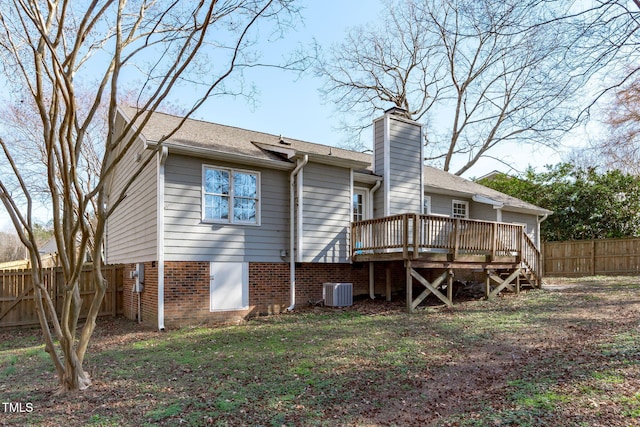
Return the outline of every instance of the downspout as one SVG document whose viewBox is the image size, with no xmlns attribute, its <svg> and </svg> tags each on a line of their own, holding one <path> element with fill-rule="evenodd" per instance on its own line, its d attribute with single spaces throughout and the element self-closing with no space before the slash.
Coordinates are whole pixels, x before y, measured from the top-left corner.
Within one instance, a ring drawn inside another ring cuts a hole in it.
<svg viewBox="0 0 640 427">
<path fill-rule="evenodd" d="M 375 278 L 374 263 L 369 261 L 369 295 L 371 299 L 375 299 Z M 378 190 L 381 185 L 381 181 L 377 181 L 375 185 L 369 190 L 369 195 L 368 199 L 369 205 L 369 213 L 371 217 L 372 217 L 374 203 L 373 198 L 374 193 Z"/>
<path fill-rule="evenodd" d="M 537 233 L 536 238 L 537 236 L 537 242 L 538 250 L 541 250 L 542 245 L 540 244 L 542 243 L 541 238 L 540 232 L 541 228 L 541 222 L 545 221 L 548 218 L 549 214 L 545 214 L 541 217 L 537 216 Z"/>
<path fill-rule="evenodd" d="M 296 177 L 302 169 L 308 162 L 308 155 L 304 155 L 303 159 L 297 161 L 297 165 L 290 175 L 290 246 L 289 250 L 290 270 L 290 297 L 291 303 L 287 310 L 292 311 L 295 307 L 296 300 L 295 295 L 295 289 L 296 285 L 295 276 L 295 250 L 296 218 L 295 200 L 296 188 Z"/>
<path fill-rule="evenodd" d="M 164 271 L 164 261 L 165 257 L 164 248 L 164 216 L 165 194 L 165 165 L 168 154 L 168 148 L 164 145 L 159 153 L 158 164 L 158 180 L 157 215 L 157 227 L 158 275 L 157 279 L 158 283 L 157 296 L 157 314 L 158 330 L 165 330 L 164 319 L 164 282 L 165 278 Z"/>
</svg>

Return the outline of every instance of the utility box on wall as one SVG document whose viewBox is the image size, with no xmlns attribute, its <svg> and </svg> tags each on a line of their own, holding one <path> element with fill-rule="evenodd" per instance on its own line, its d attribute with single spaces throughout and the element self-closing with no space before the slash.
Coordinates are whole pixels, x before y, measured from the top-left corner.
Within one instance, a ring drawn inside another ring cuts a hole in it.
<svg viewBox="0 0 640 427">
<path fill-rule="evenodd" d="M 352 283 L 323 283 L 323 297 L 325 306 L 342 307 L 351 306 L 353 303 L 353 287 Z"/>
<path fill-rule="evenodd" d="M 136 269 L 133 273 L 135 280 L 134 292 L 139 293 L 143 292 L 144 288 L 144 265 L 143 263 L 139 263 L 137 264 L 136 265 Z"/>
</svg>

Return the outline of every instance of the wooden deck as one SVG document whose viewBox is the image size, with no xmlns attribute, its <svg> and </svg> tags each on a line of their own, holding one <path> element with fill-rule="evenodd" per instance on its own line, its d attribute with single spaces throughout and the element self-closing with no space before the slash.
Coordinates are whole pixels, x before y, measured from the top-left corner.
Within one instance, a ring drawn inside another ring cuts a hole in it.
<svg viewBox="0 0 640 427">
<path fill-rule="evenodd" d="M 416 214 L 403 214 L 352 223 L 351 238 L 352 258 L 353 262 L 404 261 L 407 273 L 407 307 L 410 312 L 431 292 L 448 305 L 452 305 L 451 292 L 454 269 L 483 269 L 486 273 L 486 295 L 489 299 L 505 288 L 519 290 L 521 277 L 536 287 L 540 286 L 541 276 L 540 252 L 525 232 L 523 225 Z M 420 275 L 416 269 L 445 269 L 447 274 L 430 283 Z M 411 294 L 413 279 L 425 286 L 426 290 L 414 300 Z M 437 289 L 441 286 L 447 286 L 447 297 Z M 492 292 L 490 284 L 493 280 L 498 285 Z"/>
</svg>

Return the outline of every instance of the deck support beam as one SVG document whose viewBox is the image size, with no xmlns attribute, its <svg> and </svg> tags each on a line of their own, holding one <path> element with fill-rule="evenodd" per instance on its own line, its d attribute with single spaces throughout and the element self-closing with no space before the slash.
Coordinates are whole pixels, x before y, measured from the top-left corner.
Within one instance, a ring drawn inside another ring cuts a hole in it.
<svg viewBox="0 0 640 427">
<path fill-rule="evenodd" d="M 517 281 L 515 289 L 511 283 L 514 279 L 518 279 L 521 272 L 521 268 L 516 268 L 506 279 L 502 279 L 500 276 L 496 275 L 493 271 L 487 270 L 487 275 L 486 284 L 485 295 L 487 299 L 491 299 L 497 296 L 500 292 L 506 288 L 512 291 L 517 292 L 519 291 L 519 280 Z M 490 280 L 494 280 L 499 285 L 492 291 L 490 291 Z"/>
<path fill-rule="evenodd" d="M 386 277 L 386 301 L 389 302 L 391 301 L 391 287 L 392 289 L 391 282 L 391 268 L 387 264 L 385 273 Z"/>
<path fill-rule="evenodd" d="M 408 313 L 413 313 L 414 309 L 412 304 L 413 300 L 413 295 L 412 290 L 413 282 L 411 272 L 413 269 L 411 266 L 411 260 L 405 260 L 406 280 L 406 305 Z"/>
<path fill-rule="evenodd" d="M 445 271 L 431 283 L 419 273 L 409 264 L 407 267 L 407 308 L 409 313 L 413 312 L 418 305 L 429 295 L 433 294 L 445 304 L 449 307 L 453 306 L 452 298 L 453 292 L 452 293 L 453 271 L 450 269 Z M 409 294 L 409 288 L 412 288 L 413 280 L 414 278 L 426 288 L 424 291 L 413 300 L 412 292 Z M 438 289 L 445 281 L 447 279 L 447 297 Z"/>
</svg>

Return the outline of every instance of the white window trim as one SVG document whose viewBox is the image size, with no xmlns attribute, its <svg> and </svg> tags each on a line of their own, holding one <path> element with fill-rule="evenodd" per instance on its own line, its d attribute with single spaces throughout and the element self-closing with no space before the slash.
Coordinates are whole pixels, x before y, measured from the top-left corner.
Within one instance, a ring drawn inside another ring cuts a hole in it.
<svg viewBox="0 0 640 427">
<path fill-rule="evenodd" d="M 262 201 L 261 194 L 261 175 L 260 171 L 223 167 L 215 165 L 203 164 L 202 166 L 201 179 L 201 219 L 203 223 L 222 224 L 249 226 L 261 226 L 261 205 Z M 205 216 L 206 212 L 205 205 L 205 198 L 206 194 L 205 189 L 205 169 L 213 169 L 229 172 L 230 187 L 229 204 L 229 219 L 225 220 L 207 219 Z M 233 183 L 233 173 L 243 173 L 254 174 L 257 176 L 256 203 L 256 222 L 233 221 L 233 200 L 234 196 Z"/>
<path fill-rule="evenodd" d="M 451 209 L 451 218 L 468 219 L 469 217 L 469 203 L 468 201 L 458 200 L 454 200 L 456 199 L 452 200 Z M 465 216 L 463 217 L 456 217 L 454 214 L 454 208 L 456 204 L 464 205 L 465 207 Z"/>
<path fill-rule="evenodd" d="M 369 191 L 368 189 L 364 187 L 354 186 L 352 196 L 352 205 L 353 203 L 353 197 L 357 194 L 361 194 L 363 197 L 363 221 L 371 218 L 369 214 L 369 203 L 368 199 Z M 353 213 L 353 209 L 351 209 L 351 221 L 354 222 Z"/>
</svg>

